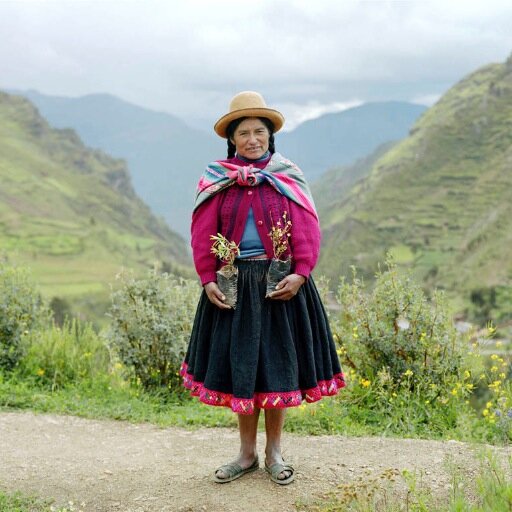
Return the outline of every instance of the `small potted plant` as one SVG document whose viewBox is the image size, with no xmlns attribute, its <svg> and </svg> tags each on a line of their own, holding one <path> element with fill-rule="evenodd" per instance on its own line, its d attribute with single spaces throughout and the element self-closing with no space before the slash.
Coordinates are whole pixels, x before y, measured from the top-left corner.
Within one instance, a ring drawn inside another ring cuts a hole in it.
<svg viewBox="0 0 512 512">
<path fill-rule="evenodd" d="M 272 241 L 274 257 L 272 258 L 267 275 L 266 297 L 275 290 L 278 283 L 290 273 L 291 265 L 291 259 L 289 255 L 284 259 L 282 259 L 288 248 L 289 244 L 289 240 L 292 223 L 287 216 L 286 210 L 282 216 L 282 220 L 278 220 L 275 226 L 272 220 L 272 226 L 271 230 L 268 234 Z"/>
<path fill-rule="evenodd" d="M 240 253 L 239 247 L 235 242 L 227 240 L 222 234 L 218 233 L 215 235 L 211 235 L 210 238 L 213 242 L 211 249 L 212 253 L 221 260 L 224 264 L 221 269 L 216 272 L 217 278 L 217 283 L 220 289 L 226 298 L 225 303 L 235 309 L 237 301 L 237 290 L 238 270 L 234 264 L 235 259 Z"/>
</svg>

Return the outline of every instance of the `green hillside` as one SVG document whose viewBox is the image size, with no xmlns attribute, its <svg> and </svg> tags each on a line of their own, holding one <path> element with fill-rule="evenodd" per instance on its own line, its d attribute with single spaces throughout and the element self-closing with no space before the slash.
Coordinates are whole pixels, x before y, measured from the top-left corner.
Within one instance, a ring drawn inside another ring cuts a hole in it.
<svg viewBox="0 0 512 512">
<path fill-rule="evenodd" d="M 326 206 L 322 194 L 318 198 L 325 244 L 317 273 L 325 273 L 334 279 L 338 274 L 350 275 L 350 265 L 355 265 L 370 279 L 380 262 L 384 262 L 386 251 L 392 251 L 398 263 L 409 266 L 426 287 L 446 288 L 458 308 L 475 315 L 500 317 L 507 316 L 512 298 L 509 291 L 512 274 L 512 254 L 509 249 L 512 233 L 512 55 L 505 64 L 489 64 L 464 78 L 452 88 L 416 122 L 409 136 L 393 147 L 375 162 L 368 177 L 357 183 L 347 196 L 341 192 L 339 200 L 326 197 L 331 202 Z"/>
<path fill-rule="evenodd" d="M 50 127 L 28 100 L 0 92 L 0 255 L 15 263 L 30 267 L 44 294 L 49 297 L 55 296 L 73 298 L 93 293 L 104 293 L 122 266 L 140 271 L 158 262 L 168 268 L 186 270 L 189 264 L 185 242 L 181 237 L 171 232 L 164 222 L 154 217 L 148 208 L 134 193 L 124 161 L 113 158 L 100 151 L 86 148 L 73 130 L 57 130 Z"/>
<path fill-rule="evenodd" d="M 20 91 L 19 94 L 28 98 L 54 127 L 74 129 L 88 146 L 101 149 L 109 154 L 127 160 L 134 190 L 154 212 L 165 219 L 170 227 L 188 240 L 190 233 L 190 216 L 198 180 L 207 163 L 215 159 L 224 157 L 226 153 L 226 143 L 216 135 L 208 125 L 204 127 L 210 131 L 204 132 L 191 128 L 181 120 L 167 113 L 157 112 L 134 105 L 108 94 L 93 94 L 77 98 L 67 98 L 43 95 L 34 91 Z"/>
<path fill-rule="evenodd" d="M 375 162 L 384 154 L 394 146 L 397 142 L 391 141 L 380 145 L 371 153 L 367 156 L 358 160 L 351 165 L 343 166 L 338 166 L 328 170 L 321 179 L 316 181 L 311 184 L 311 188 L 314 198 L 319 198 L 317 206 L 318 214 L 322 219 L 326 218 L 331 212 L 332 208 L 336 208 L 339 212 L 339 207 L 345 198 L 349 197 L 351 189 L 356 183 L 369 175 Z M 331 223 L 335 219 L 331 217 Z"/>
</svg>

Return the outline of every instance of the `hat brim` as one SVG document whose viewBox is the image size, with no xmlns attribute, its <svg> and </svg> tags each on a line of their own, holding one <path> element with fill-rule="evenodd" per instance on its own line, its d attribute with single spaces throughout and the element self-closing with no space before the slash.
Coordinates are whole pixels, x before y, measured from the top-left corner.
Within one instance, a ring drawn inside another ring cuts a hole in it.
<svg viewBox="0 0 512 512">
<path fill-rule="evenodd" d="M 214 130 L 220 137 L 227 138 L 226 130 L 230 123 L 234 120 L 244 117 L 261 117 L 269 119 L 274 124 L 274 133 L 280 130 L 284 124 L 285 120 L 283 115 L 277 110 L 266 108 L 248 108 L 246 109 L 240 109 L 229 113 L 220 118 L 214 125 Z"/>
</svg>

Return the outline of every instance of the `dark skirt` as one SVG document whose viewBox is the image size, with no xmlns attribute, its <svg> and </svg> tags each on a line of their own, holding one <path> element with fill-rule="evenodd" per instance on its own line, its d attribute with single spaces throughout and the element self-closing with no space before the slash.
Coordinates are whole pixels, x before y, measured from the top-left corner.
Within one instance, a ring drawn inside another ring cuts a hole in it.
<svg viewBox="0 0 512 512">
<path fill-rule="evenodd" d="M 210 302 L 203 290 L 198 306 L 187 354 L 181 368 L 185 386 L 205 404 L 230 407 L 235 413 L 252 414 L 255 408 L 283 408 L 301 405 L 301 401 L 314 402 L 325 396 L 335 395 L 345 384 L 326 314 L 312 277 L 307 280 L 295 297 L 288 301 L 265 299 L 266 275 L 270 260 L 238 260 L 238 302 L 235 310 L 221 310 Z"/>
</svg>

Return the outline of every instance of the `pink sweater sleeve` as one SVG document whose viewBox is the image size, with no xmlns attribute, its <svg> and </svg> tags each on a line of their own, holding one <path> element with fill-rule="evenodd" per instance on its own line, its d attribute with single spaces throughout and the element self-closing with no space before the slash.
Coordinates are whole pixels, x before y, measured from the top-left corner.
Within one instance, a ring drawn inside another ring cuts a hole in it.
<svg viewBox="0 0 512 512">
<path fill-rule="evenodd" d="M 211 244 L 210 235 L 215 235 L 219 232 L 218 219 L 218 206 L 220 194 L 216 194 L 198 207 L 194 212 L 192 216 L 191 233 L 191 242 L 194 264 L 202 285 L 212 281 L 216 281 L 217 258 L 211 252 Z"/>
<path fill-rule="evenodd" d="M 315 266 L 318 260 L 321 237 L 320 227 L 317 218 L 310 212 L 301 207 L 292 201 L 289 201 L 290 213 L 290 217 L 292 220 L 292 227 L 290 241 L 291 248 L 293 256 L 294 267 L 293 272 L 308 278 Z"/>
</svg>

